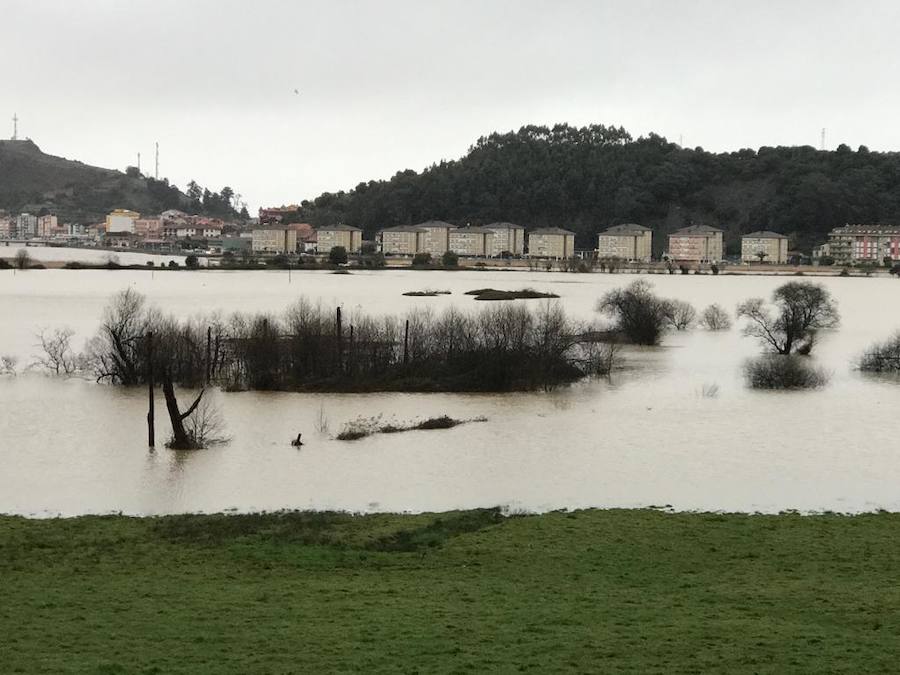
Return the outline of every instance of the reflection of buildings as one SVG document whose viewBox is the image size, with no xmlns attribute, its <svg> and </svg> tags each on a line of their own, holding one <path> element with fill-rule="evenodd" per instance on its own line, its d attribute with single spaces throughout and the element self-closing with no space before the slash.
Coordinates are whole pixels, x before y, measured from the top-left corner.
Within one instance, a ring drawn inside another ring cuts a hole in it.
<svg viewBox="0 0 900 675">
<path fill-rule="evenodd" d="M 894 260 L 900 259 L 900 227 L 887 225 L 848 225 L 833 229 L 828 236 L 827 250 L 820 247 L 819 255 L 830 255 L 839 264 L 846 264 L 856 262 L 880 262 L 887 258 Z"/>
<path fill-rule="evenodd" d="M 785 264 L 788 260 L 788 238 L 784 235 L 770 231 L 757 231 L 742 236 L 741 249 L 741 258 L 743 262 L 767 262 L 777 264 Z"/>
<path fill-rule="evenodd" d="M 679 230 L 669 235 L 669 247 L 668 254 L 670 258 L 677 261 L 694 262 L 716 262 L 722 260 L 723 250 L 723 230 L 704 225 L 693 225 Z"/>
<path fill-rule="evenodd" d="M 641 262 L 650 262 L 652 253 L 652 230 L 647 227 L 633 223 L 613 226 L 598 235 L 597 257 L 601 259 L 608 258 L 620 258 L 628 261 Z"/>
</svg>

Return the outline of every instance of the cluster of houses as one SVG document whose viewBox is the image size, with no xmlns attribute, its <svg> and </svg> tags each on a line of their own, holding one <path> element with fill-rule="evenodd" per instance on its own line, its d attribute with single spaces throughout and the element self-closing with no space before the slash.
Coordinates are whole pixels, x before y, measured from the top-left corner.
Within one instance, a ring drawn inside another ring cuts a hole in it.
<svg viewBox="0 0 900 675">
<path fill-rule="evenodd" d="M 258 218 L 243 226 L 171 209 L 155 216 L 144 216 L 134 211 L 119 208 L 108 214 L 103 222 L 90 225 L 60 223 L 56 215 L 35 215 L 24 213 L 14 216 L 0 212 L 0 239 L 80 239 L 116 248 L 171 249 L 179 242 L 203 242 L 210 252 L 251 252 L 260 254 L 327 253 L 340 246 L 349 254 L 360 253 L 364 248 L 363 230 L 343 223 L 315 228 L 305 223 L 287 223 L 285 216 L 297 214 L 297 206 L 260 209 Z M 433 220 L 414 225 L 400 225 L 382 229 L 370 246 L 386 255 L 409 256 L 426 253 L 438 258 L 449 251 L 461 257 L 523 257 L 563 259 L 586 253 L 602 258 L 644 263 L 653 260 L 653 230 L 634 223 L 613 226 L 597 234 L 596 250 L 576 253 L 574 232 L 557 227 L 539 228 L 527 232 L 523 226 L 504 221 L 478 226 L 460 226 Z M 826 243 L 813 249 L 813 261 L 842 265 L 900 260 L 900 226 L 850 224 L 831 230 Z M 716 263 L 724 258 L 723 230 L 705 225 L 692 225 L 669 233 L 664 259 L 688 263 Z M 773 231 L 756 231 L 741 236 L 741 260 L 745 262 L 788 263 L 788 237 Z"/>
</svg>

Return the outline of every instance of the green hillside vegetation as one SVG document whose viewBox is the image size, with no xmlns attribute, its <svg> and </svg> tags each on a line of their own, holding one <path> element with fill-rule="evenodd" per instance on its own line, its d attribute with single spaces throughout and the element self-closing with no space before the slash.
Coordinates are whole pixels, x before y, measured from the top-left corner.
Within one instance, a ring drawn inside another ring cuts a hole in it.
<svg viewBox="0 0 900 675">
<path fill-rule="evenodd" d="M 170 208 L 209 216 L 230 217 L 236 215 L 230 205 L 231 189 L 226 187 L 219 193 L 204 190 L 192 182 L 187 195 L 164 179 L 158 180 L 141 175 L 135 167 L 129 167 L 125 173 L 93 166 L 43 153 L 33 141 L 0 141 L 0 209 L 10 212 L 51 213 L 58 215 L 61 220 L 86 223 L 99 221 L 114 208 L 128 208 L 143 214 L 157 214 Z"/>
<path fill-rule="evenodd" d="M 651 511 L 588 511 L 505 518 L 493 510 L 436 514 L 351 516 L 346 514 L 193 515 L 142 519 L 117 516 L 35 520 L 0 515 L 0 636 L 0 670 L 11 673 L 377 673 L 597 672 L 602 673 L 833 673 L 896 672 L 900 638 L 900 588 L 895 581 L 900 554 L 900 516 L 885 513 L 856 516 L 673 514 Z"/>
<path fill-rule="evenodd" d="M 596 125 L 581 128 L 560 124 L 552 127 L 527 125 L 516 132 L 496 133 L 480 138 L 462 159 L 437 163 L 422 172 L 401 171 L 388 181 L 361 183 L 348 192 L 328 193 L 303 203 L 297 218 L 318 225 L 340 221 L 363 228 L 369 238 L 378 228 L 442 218 L 458 224 L 509 221 L 530 227 L 558 226 L 575 230 L 577 247 L 595 247 L 594 234 L 614 224 L 638 222 L 654 229 L 654 253 L 661 253 L 667 233 L 690 224 L 704 224 L 725 229 L 728 249 L 738 251 L 740 233 L 768 229 L 789 234 L 792 246 L 806 250 L 823 241 L 829 229 L 850 222 L 900 222 L 900 153 L 871 152 L 863 146 L 855 151 L 843 144 L 833 151 L 819 151 L 812 147 L 765 147 L 721 154 L 681 147 L 655 134 L 635 139 L 625 129 Z"/>
</svg>

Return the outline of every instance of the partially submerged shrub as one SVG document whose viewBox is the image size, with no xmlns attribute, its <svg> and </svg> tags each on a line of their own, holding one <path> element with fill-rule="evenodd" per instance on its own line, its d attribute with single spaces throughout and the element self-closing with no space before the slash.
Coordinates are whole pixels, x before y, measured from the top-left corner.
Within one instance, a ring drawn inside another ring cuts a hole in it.
<svg viewBox="0 0 900 675">
<path fill-rule="evenodd" d="M 625 287 L 611 290 L 602 296 L 596 310 L 614 319 L 617 330 L 631 343 L 644 345 L 654 345 L 658 343 L 669 322 L 670 304 L 667 300 L 660 298 L 653 293 L 651 284 L 643 280 L 638 280 Z"/>
<path fill-rule="evenodd" d="M 744 374 L 748 384 L 751 388 L 762 389 L 800 389 L 815 388 L 823 386 L 828 383 L 829 377 L 825 371 L 811 364 L 808 358 L 800 356 L 772 355 L 771 354 L 747 360 L 744 365 Z"/>
<path fill-rule="evenodd" d="M 732 327 L 732 322 L 728 313 L 719 304 L 712 304 L 704 309 L 699 322 L 702 327 L 711 331 L 719 331 L 728 330 Z"/>
<path fill-rule="evenodd" d="M 885 342 L 875 344 L 866 351 L 861 358 L 859 364 L 859 369 L 866 372 L 884 373 L 885 372 L 900 372 L 900 331 Z"/>
<path fill-rule="evenodd" d="M 395 422 L 381 423 L 381 415 L 373 417 L 360 417 L 345 424 L 340 433 L 336 436 L 336 440 L 349 441 L 356 440 L 379 433 L 390 434 L 416 430 L 436 430 L 449 429 L 466 423 L 487 421 L 486 417 L 479 417 L 468 419 L 456 419 L 445 415 L 429 418 L 419 422 L 399 423 Z"/>
<path fill-rule="evenodd" d="M 671 327 L 679 331 L 688 330 L 696 319 L 696 311 L 693 306 L 686 302 L 681 300 L 668 300 L 666 303 L 666 309 L 665 313 L 666 319 Z"/>
</svg>

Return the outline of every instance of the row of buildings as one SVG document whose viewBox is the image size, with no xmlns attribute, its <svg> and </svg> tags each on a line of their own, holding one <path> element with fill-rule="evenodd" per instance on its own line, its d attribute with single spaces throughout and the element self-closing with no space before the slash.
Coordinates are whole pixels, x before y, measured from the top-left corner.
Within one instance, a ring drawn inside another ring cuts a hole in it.
<svg viewBox="0 0 900 675">
<path fill-rule="evenodd" d="M 380 230 L 378 237 L 382 253 L 397 255 L 413 255 L 425 252 L 437 257 L 449 250 L 462 256 L 478 257 L 517 256 L 526 254 L 531 257 L 562 259 L 575 256 L 575 233 L 561 228 L 540 228 L 527 233 L 524 227 L 510 223 L 493 223 L 488 225 L 459 227 L 440 221 L 429 221 L 415 226 L 398 226 Z M 723 260 L 723 230 L 703 225 L 685 227 L 669 235 L 667 258 L 678 261 L 708 263 Z M 612 227 L 598 235 L 596 254 L 601 258 L 616 258 L 629 261 L 648 262 L 652 259 L 652 229 L 636 224 L 625 224 Z M 781 234 L 761 230 L 742 237 L 742 260 L 750 262 L 786 263 L 788 258 L 788 238 Z M 334 246 L 342 246 L 350 253 L 358 252 L 362 242 L 362 230 L 346 225 L 318 228 L 317 251 L 325 254 Z"/>
</svg>

